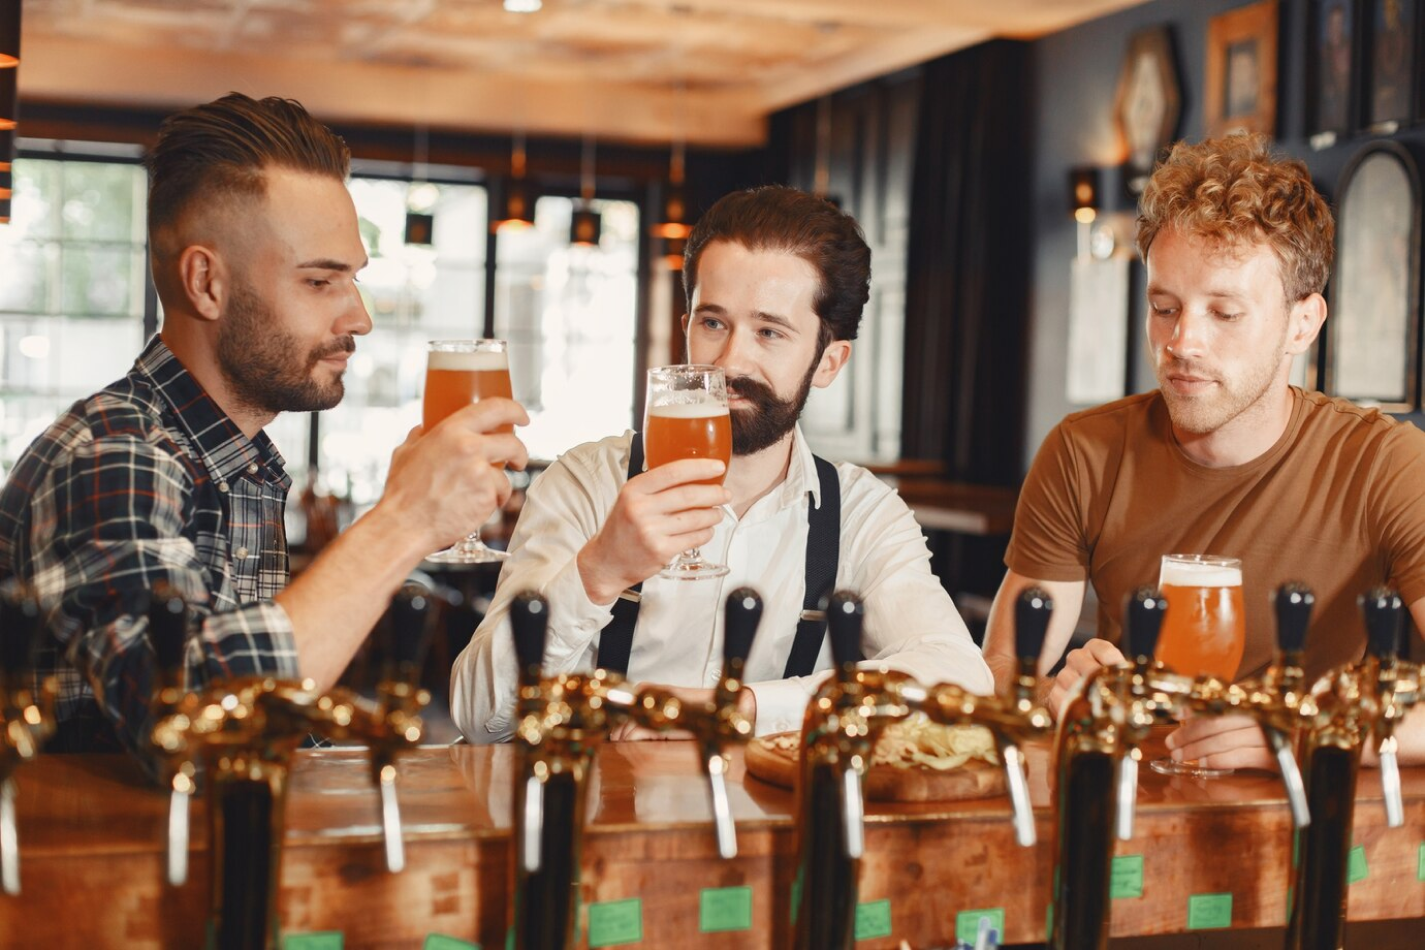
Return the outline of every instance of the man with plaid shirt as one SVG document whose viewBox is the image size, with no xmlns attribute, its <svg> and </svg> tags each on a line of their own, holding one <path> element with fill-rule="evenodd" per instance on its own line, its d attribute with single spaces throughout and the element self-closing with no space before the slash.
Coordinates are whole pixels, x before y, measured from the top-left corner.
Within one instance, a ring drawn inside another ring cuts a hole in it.
<svg viewBox="0 0 1425 950">
<path fill-rule="evenodd" d="M 168 118 L 150 158 L 149 233 L 153 278 L 165 311 L 164 325 L 125 377 L 75 405 L 26 450 L 0 492 L 0 577 L 17 576 L 34 586 L 46 610 L 50 635 L 41 648 L 36 675 L 58 677 L 60 730 L 49 748 L 71 752 L 127 748 L 145 758 L 155 666 L 143 611 L 148 591 L 162 581 L 183 594 L 195 609 L 184 660 L 188 688 L 234 676 L 310 677 L 323 690 L 334 683 L 405 577 L 425 555 L 453 543 L 485 520 L 510 492 L 502 465 L 524 466 L 526 450 L 514 435 L 491 434 L 498 426 L 528 422 L 523 409 L 510 400 L 482 400 L 425 433 L 417 428 L 394 453 L 384 496 L 290 585 L 283 519 L 289 480 L 280 454 L 261 429 L 279 412 L 328 409 L 340 400 L 346 360 L 372 324 L 354 282 L 366 259 L 346 181 L 350 158 L 344 143 L 292 101 L 231 95 Z"/>
</svg>

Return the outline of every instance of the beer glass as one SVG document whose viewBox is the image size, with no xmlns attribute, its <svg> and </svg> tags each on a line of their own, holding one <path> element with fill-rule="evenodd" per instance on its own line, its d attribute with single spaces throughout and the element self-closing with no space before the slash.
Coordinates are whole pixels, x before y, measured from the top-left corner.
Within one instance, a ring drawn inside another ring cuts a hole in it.
<svg viewBox="0 0 1425 950">
<path fill-rule="evenodd" d="M 1229 682 L 1235 677 L 1245 648 L 1245 620 L 1240 559 L 1210 555 L 1173 554 L 1162 557 L 1159 586 L 1167 604 L 1155 657 L 1173 671 L 1188 676 L 1210 675 Z M 1233 769 L 1208 769 L 1191 762 L 1177 762 L 1163 757 L 1150 763 L 1154 770 L 1164 774 L 1216 777 L 1232 773 Z"/>
<path fill-rule="evenodd" d="M 726 465 L 730 462 L 732 439 L 724 373 L 721 368 L 709 365 L 676 365 L 648 369 L 643 438 L 647 467 L 651 469 L 685 458 L 716 458 Z M 727 575 L 728 567 L 705 560 L 696 547 L 677 556 L 658 576 L 671 579 L 697 580 Z M 722 485 L 726 472 L 721 475 L 704 481 L 699 484 Z"/>
<path fill-rule="evenodd" d="M 425 432 L 466 405 L 491 397 L 513 398 L 508 365 L 507 343 L 501 339 L 431 341 L 428 345 L 428 360 L 423 401 L 423 425 Z M 428 556 L 427 561 L 450 564 L 469 564 L 501 561 L 508 557 L 507 553 L 491 549 L 481 542 L 478 529 L 450 548 Z M 500 433 L 511 433 L 514 427 L 506 425 L 494 430 Z"/>
</svg>

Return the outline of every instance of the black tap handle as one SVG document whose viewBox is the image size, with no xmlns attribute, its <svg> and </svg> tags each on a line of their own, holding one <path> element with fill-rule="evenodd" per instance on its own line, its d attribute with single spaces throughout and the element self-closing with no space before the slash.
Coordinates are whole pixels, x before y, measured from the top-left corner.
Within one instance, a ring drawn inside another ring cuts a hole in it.
<svg viewBox="0 0 1425 950">
<path fill-rule="evenodd" d="M 520 669 L 521 682 L 525 684 L 538 683 L 542 675 L 542 664 L 545 646 L 549 612 L 549 605 L 545 598 L 535 591 L 524 591 L 515 596 L 510 607 L 510 613 L 515 649 Z"/>
<path fill-rule="evenodd" d="M 388 640 L 384 646 L 388 661 L 391 665 L 388 676 L 414 683 L 418 680 L 433 629 L 434 594 L 425 586 L 415 583 L 405 583 L 392 599 L 388 612 Z"/>
<path fill-rule="evenodd" d="M 1015 603 L 1015 651 L 1022 667 L 1030 668 L 1037 663 L 1042 652 L 1054 606 L 1053 601 L 1049 594 L 1039 587 L 1030 587 L 1021 592 Z"/>
<path fill-rule="evenodd" d="M 850 591 L 837 591 L 828 598 L 825 609 L 833 659 L 838 671 L 838 678 L 844 681 L 854 675 L 855 664 L 861 659 L 862 630 L 864 619 L 864 607 L 859 597 Z"/>
<path fill-rule="evenodd" d="M 1168 601 L 1153 587 L 1144 586 L 1139 588 L 1129 595 L 1125 610 L 1122 641 L 1123 653 L 1139 664 L 1147 664 L 1153 660 Z"/>
<path fill-rule="evenodd" d="M 1367 645 L 1370 653 L 1383 662 L 1392 662 L 1397 658 L 1402 645 L 1405 613 L 1401 599 L 1396 591 L 1386 587 L 1377 587 L 1370 590 L 1360 598 L 1367 634 Z"/>
<path fill-rule="evenodd" d="M 1313 591 L 1304 584 L 1296 582 L 1286 582 L 1276 592 L 1274 598 L 1278 648 L 1284 654 L 1295 654 L 1303 651 L 1315 599 Z"/>
<path fill-rule="evenodd" d="M 741 667 L 748 657 L 763 611 L 763 603 L 759 594 L 750 587 L 742 587 L 733 591 L 726 599 L 724 633 L 724 671 L 737 669 L 737 678 L 741 678 Z"/>
<path fill-rule="evenodd" d="M 185 598 L 173 587 L 165 583 L 158 583 L 150 593 L 147 612 L 148 622 L 148 636 L 155 655 L 158 670 L 166 683 L 174 685 L 181 683 L 185 649 L 188 632 L 188 606 Z"/>
<path fill-rule="evenodd" d="M 0 585 L 0 675 L 18 680 L 26 678 L 33 672 L 35 651 L 44 622 L 43 612 L 30 587 L 11 578 Z"/>
</svg>

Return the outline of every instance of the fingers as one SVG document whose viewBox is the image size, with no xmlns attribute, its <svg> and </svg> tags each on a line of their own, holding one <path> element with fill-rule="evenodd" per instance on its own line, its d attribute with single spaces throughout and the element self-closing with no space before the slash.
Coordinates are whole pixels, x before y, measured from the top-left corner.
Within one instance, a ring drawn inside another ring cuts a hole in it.
<svg viewBox="0 0 1425 950">
<path fill-rule="evenodd" d="M 492 432 L 500 427 L 516 425 L 524 426 L 529 424 L 529 418 L 523 406 L 514 400 L 496 397 L 480 400 L 462 408 L 443 421 L 441 425 L 459 426 L 480 433 Z"/>
<path fill-rule="evenodd" d="M 1051 712 L 1056 716 L 1067 695 L 1083 678 L 1104 667 L 1124 663 L 1125 659 L 1116 646 L 1102 639 L 1091 639 L 1079 648 L 1072 650 L 1065 658 L 1065 665 L 1055 677 L 1048 699 Z"/>
<path fill-rule="evenodd" d="M 1275 771 L 1277 767 L 1260 729 L 1252 719 L 1234 715 L 1233 717 L 1197 717 L 1182 725 L 1167 737 L 1166 743 L 1175 761 L 1194 761 L 1206 768 L 1249 768 Z"/>
<path fill-rule="evenodd" d="M 638 494 L 657 494 L 687 483 L 717 478 L 727 470 L 722 460 L 700 458 L 696 459 L 681 459 L 649 470 L 636 476 L 627 483 L 627 488 Z M 723 504 L 728 498 L 722 496 L 717 501 L 706 504 Z M 696 486 L 722 491 L 721 486 Z"/>
<path fill-rule="evenodd" d="M 1099 639 L 1091 639 L 1085 645 L 1083 649 L 1092 657 L 1098 667 L 1117 665 L 1125 663 L 1126 659 L 1117 646 L 1105 640 Z"/>
</svg>

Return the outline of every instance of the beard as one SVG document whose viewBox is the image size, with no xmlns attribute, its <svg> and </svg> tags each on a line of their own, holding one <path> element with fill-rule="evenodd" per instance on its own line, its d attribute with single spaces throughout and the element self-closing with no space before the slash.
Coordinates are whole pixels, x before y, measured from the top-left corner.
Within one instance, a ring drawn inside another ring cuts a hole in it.
<svg viewBox="0 0 1425 950">
<path fill-rule="evenodd" d="M 247 410 L 264 413 L 321 411 L 336 406 L 345 394 L 340 374 L 328 383 L 320 382 L 314 374 L 319 361 L 334 354 L 355 351 L 354 337 L 347 335 L 303 353 L 296 337 L 278 327 L 278 320 L 267 302 L 247 287 L 240 284 L 235 290 L 221 322 L 217 343 L 217 358 L 220 370 L 240 405 Z"/>
<path fill-rule="evenodd" d="M 794 428 L 809 396 L 811 386 L 820 358 L 819 353 L 805 374 L 795 395 L 787 400 L 780 399 L 769 385 L 745 376 L 727 379 L 727 392 L 743 397 L 753 404 L 753 408 L 730 410 L 733 454 L 739 456 L 755 454 L 775 444 Z"/>
<path fill-rule="evenodd" d="M 1248 368 L 1236 378 L 1226 379 L 1191 361 L 1167 359 L 1156 367 L 1160 388 L 1173 425 L 1181 431 L 1196 435 L 1205 435 L 1216 431 L 1259 403 L 1275 383 L 1278 366 L 1264 361 Z M 1200 397 L 1180 395 L 1172 389 L 1168 376 L 1182 374 L 1214 380 L 1217 384 L 1210 393 Z"/>
</svg>

